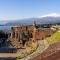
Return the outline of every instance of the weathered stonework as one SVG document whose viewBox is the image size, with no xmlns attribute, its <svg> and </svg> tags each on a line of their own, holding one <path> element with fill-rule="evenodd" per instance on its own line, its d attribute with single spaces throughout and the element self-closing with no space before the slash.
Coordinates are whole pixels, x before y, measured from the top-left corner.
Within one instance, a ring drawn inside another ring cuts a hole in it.
<svg viewBox="0 0 60 60">
<path fill-rule="evenodd" d="M 25 34 L 28 38 L 29 39 L 23 38 L 27 41 L 31 40 L 33 42 L 38 40 L 42 40 L 47 36 L 51 35 L 52 33 L 52 31 L 48 28 L 39 28 L 41 27 L 37 28 L 36 26 L 36 22 L 34 22 L 33 25 L 23 26 L 13 26 L 11 29 L 11 35 L 10 39 L 11 43 L 13 46 L 13 47 L 18 48 L 22 47 L 22 41 L 23 37 L 21 40 L 21 36 L 23 36 L 20 34 L 24 32 Z"/>
</svg>

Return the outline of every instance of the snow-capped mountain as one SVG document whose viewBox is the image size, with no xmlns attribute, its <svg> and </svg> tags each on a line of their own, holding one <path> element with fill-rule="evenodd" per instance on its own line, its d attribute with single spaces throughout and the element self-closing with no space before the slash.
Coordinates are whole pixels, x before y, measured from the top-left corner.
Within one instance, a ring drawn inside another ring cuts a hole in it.
<svg viewBox="0 0 60 60">
<path fill-rule="evenodd" d="M 43 18 L 44 17 L 60 17 L 60 14 L 56 13 L 52 13 L 50 14 L 46 14 L 48 15 L 39 16 Z"/>
<path fill-rule="evenodd" d="M 32 24 L 34 20 L 38 23 L 36 24 L 49 24 L 50 23 L 51 24 L 56 23 L 60 23 L 60 14 L 54 13 L 45 15 L 35 18 L 29 18 L 25 19 L 17 20 L 5 21 L 8 23 L 4 25 L 11 25 L 24 24 Z"/>
<path fill-rule="evenodd" d="M 38 22 L 40 23 L 44 23 L 46 24 L 49 23 L 47 24 L 52 23 L 60 23 L 60 14 L 56 13 L 53 13 L 49 14 L 41 16 L 38 17 Z"/>
</svg>

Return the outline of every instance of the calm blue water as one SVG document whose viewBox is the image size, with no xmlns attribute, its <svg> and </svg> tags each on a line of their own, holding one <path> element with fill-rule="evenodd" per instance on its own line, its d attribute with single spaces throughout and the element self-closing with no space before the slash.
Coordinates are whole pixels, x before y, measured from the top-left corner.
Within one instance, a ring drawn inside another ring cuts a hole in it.
<svg viewBox="0 0 60 60">
<path fill-rule="evenodd" d="M 0 26 L 0 30 L 7 31 L 11 30 L 11 26 Z"/>
</svg>

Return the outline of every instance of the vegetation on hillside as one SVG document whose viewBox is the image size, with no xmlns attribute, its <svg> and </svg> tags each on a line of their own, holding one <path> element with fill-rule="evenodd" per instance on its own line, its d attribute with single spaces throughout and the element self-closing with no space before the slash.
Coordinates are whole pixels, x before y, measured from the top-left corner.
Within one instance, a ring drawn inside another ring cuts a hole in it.
<svg viewBox="0 0 60 60">
<path fill-rule="evenodd" d="M 50 44 L 60 41 L 60 32 L 56 32 L 52 35 L 50 35 L 52 36 L 45 39 L 45 41 L 46 39 L 49 44 Z"/>
</svg>

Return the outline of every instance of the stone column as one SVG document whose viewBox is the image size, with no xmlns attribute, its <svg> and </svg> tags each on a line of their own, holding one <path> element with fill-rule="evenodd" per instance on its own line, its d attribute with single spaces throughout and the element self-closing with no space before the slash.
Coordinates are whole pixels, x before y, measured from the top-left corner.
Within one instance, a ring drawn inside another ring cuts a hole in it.
<svg viewBox="0 0 60 60">
<path fill-rule="evenodd" d="M 17 37 L 17 32 L 15 30 L 15 40 Z"/>
<path fill-rule="evenodd" d="M 20 39 L 20 34 L 19 36 L 20 33 L 18 31 L 18 42 Z"/>
<path fill-rule="evenodd" d="M 33 33 L 33 41 L 37 40 L 35 39 L 36 37 L 36 28 L 34 28 Z"/>
<path fill-rule="evenodd" d="M 13 38 L 13 32 L 11 32 L 11 38 Z"/>
</svg>

